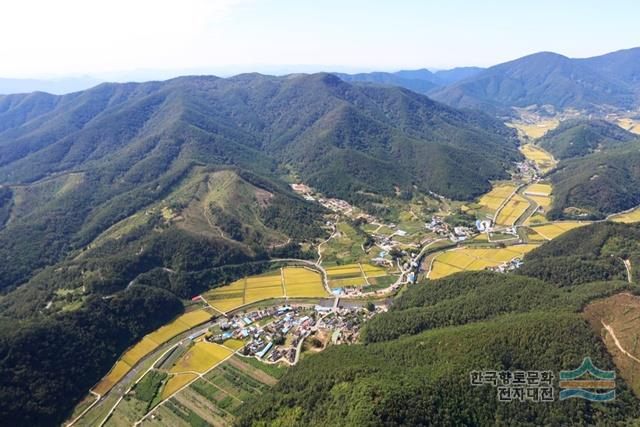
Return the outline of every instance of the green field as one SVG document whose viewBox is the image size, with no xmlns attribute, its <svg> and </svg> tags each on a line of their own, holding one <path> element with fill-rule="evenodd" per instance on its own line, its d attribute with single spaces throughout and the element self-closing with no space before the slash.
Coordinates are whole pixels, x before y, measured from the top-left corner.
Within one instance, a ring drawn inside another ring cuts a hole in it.
<svg viewBox="0 0 640 427">
<path fill-rule="evenodd" d="M 200 379 L 196 381 L 160 406 L 155 410 L 153 419 L 149 416 L 142 425 L 163 426 L 186 426 L 197 425 L 228 426 L 232 425 L 242 406 L 252 401 L 257 397 L 266 392 L 274 385 L 286 369 L 278 366 L 267 365 L 254 359 L 248 359 L 238 356 L 233 356 Z"/>
</svg>

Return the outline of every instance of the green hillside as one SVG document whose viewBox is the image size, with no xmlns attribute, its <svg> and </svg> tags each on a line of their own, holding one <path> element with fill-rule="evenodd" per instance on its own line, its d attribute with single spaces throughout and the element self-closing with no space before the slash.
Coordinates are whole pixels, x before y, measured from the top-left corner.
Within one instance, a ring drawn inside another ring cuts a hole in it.
<svg viewBox="0 0 640 427">
<path fill-rule="evenodd" d="M 539 140 L 539 145 L 554 155 L 554 157 L 561 160 L 568 158 L 585 156 L 594 152 L 613 149 L 625 146 L 630 142 L 640 139 L 637 135 L 631 133 L 612 123 L 602 120 L 573 120 L 561 123 L 557 128 L 548 132 Z"/>
<path fill-rule="evenodd" d="M 630 260 L 632 266 L 640 265 L 640 224 L 626 224 L 607 222 L 600 222 L 578 229 L 574 229 L 528 253 L 524 258 L 524 265 L 519 269 L 519 274 L 535 277 L 562 286 L 569 286 L 591 281 L 602 280 L 626 280 L 627 275 L 623 260 Z M 634 266 L 632 272 L 634 280 L 640 278 L 640 274 Z"/>
<path fill-rule="evenodd" d="M 636 399 L 626 384 L 617 379 L 617 400 L 605 406 L 575 399 L 544 404 L 521 402 L 499 403 L 494 387 L 471 387 L 469 376 L 472 370 L 559 370 L 578 366 L 587 352 L 597 365 L 607 369 L 613 368 L 612 360 L 599 338 L 577 312 L 587 300 L 626 288 L 624 283 L 599 283 L 575 287 L 572 292 L 519 276 L 503 276 L 487 273 L 467 273 L 413 287 L 399 299 L 393 310 L 378 317 L 366 326 L 366 345 L 332 347 L 320 354 L 304 359 L 301 364 L 288 372 L 270 394 L 265 395 L 256 403 L 248 407 L 238 425 L 423 425 L 494 425 L 498 424 L 563 425 L 613 423 L 628 423 L 640 416 Z M 418 325 L 412 320 L 415 316 L 432 319 Z M 533 298 L 535 302 L 527 307 L 527 300 Z M 493 300 L 491 306 L 484 308 L 483 304 Z"/>
<path fill-rule="evenodd" d="M 616 149 L 605 150 L 581 157 L 568 159 L 561 162 L 549 176 L 554 186 L 554 200 L 552 208 L 547 215 L 551 219 L 576 217 L 587 219 L 600 219 L 610 214 L 623 211 L 634 207 L 640 204 L 640 141 L 636 140 Z"/>
<path fill-rule="evenodd" d="M 428 93 L 434 99 L 459 108 L 474 108 L 501 113 L 509 114 L 512 107 L 521 107 L 550 105 L 559 110 L 570 108 L 582 110 L 597 110 L 612 107 L 623 109 L 631 109 L 638 105 L 638 80 L 633 71 L 637 68 L 634 64 L 640 49 L 636 48 L 628 51 L 620 51 L 598 57 L 583 59 L 574 59 L 550 52 L 540 52 L 493 66 L 466 79 L 445 87 L 435 89 Z"/>
<path fill-rule="evenodd" d="M 24 282 L 34 270 L 59 261 L 72 252 L 81 250 L 107 229 L 164 199 L 190 177 L 196 167 L 230 167 L 276 183 L 281 175 L 296 173 L 306 182 L 332 196 L 366 203 L 365 192 L 394 196 L 398 187 L 405 191 L 431 191 L 456 198 L 470 198 L 490 188 L 489 180 L 506 176 L 506 169 L 519 157 L 513 132 L 486 115 L 455 110 L 403 89 L 350 85 L 329 74 L 272 77 L 253 74 L 224 79 L 212 77 L 185 77 L 168 81 L 137 84 L 104 84 L 89 90 L 59 97 L 43 94 L 1 96 L 0 100 L 0 182 L 14 194 L 10 198 L 5 189 L 0 212 L 8 219 L 0 231 L 0 288 L 12 287 Z M 255 206 L 255 196 L 247 197 L 241 184 L 229 198 L 232 211 L 216 202 L 205 207 L 219 231 L 240 229 L 234 240 L 266 246 L 286 239 L 291 216 L 290 196 L 272 199 L 261 218 L 254 208 L 239 206 L 245 202 Z M 193 213 L 204 208 L 196 203 L 185 207 L 189 223 L 199 230 L 205 217 Z M 266 229 L 278 226 L 283 229 L 275 234 Z"/>
</svg>

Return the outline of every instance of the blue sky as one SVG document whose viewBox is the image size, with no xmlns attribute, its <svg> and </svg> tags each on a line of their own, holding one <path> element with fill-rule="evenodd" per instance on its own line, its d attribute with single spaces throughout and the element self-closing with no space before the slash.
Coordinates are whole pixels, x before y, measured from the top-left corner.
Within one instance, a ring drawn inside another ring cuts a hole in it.
<svg viewBox="0 0 640 427">
<path fill-rule="evenodd" d="M 530 1 L 462 0 L 435 1 L 401 0 L 394 1 L 356 0 L 110 0 L 5 0 L 0 5 L 0 77 L 30 77 L 76 75 L 147 75 L 167 76 L 192 72 L 227 74 L 248 71 L 272 72 L 334 70 L 350 71 L 391 70 L 426 67 L 441 68 L 469 65 L 488 66 L 538 51 L 549 50 L 575 57 L 585 57 L 640 45 L 640 2 L 635 1 L 545 0 Z"/>
</svg>

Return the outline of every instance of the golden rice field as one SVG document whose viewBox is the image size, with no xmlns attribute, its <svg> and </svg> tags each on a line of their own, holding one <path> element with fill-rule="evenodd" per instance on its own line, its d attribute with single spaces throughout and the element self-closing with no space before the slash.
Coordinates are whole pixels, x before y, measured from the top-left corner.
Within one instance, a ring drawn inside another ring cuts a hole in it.
<svg viewBox="0 0 640 427">
<path fill-rule="evenodd" d="M 131 367 L 125 361 L 119 360 L 114 366 L 111 370 L 93 389 L 94 392 L 100 395 L 103 395 L 107 392 L 130 371 Z"/>
<path fill-rule="evenodd" d="M 556 162 L 552 155 L 539 147 L 532 144 L 527 144 L 520 146 L 520 150 L 525 157 L 529 160 L 535 162 L 538 167 L 542 172 L 546 172 L 555 166 Z"/>
<path fill-rule="evenodd" d="M 233 354 L 233 350 L 221 345 L 204 341 L 198 341 L 180 358 L 170 370 L 170 373 L 178 373 L 191 372 L 204 373 L 223 360 Z"/>
<path fill-rule="evenodd" d="M 213 315 L 212 310 L 206 308 L 189 312 L 180 316 L 170 323 L 145 336 L 142 340 L 125 352 L 109 373 L 92 389 L 97 393 L 102 395 L 109 390 L 128 373 L 132 366 L 136 365 L 139 361 L 160 346 L 172 338 L 196 326 L 209 320 Z"/>
<path fill-rule="evenodd" d="M 364 273 L 367 277 L 379 277 L 387 275 L 387 270 L 382 267 L 366 264 L 361 264 L 361 267 Z"/>
<path fill-rule="evenodd" d="M 437 279 L 452 274 L 463 271 L 473 271 L 482 270 L 488 267 L 496 267 L 515 258 L 520 258 L 528 252 L 539 246 L 535 244 L 526 244 L 524 245 L 516 245 L 503 248 L 461 248 L 443 252 L 435 257 L 428 275 L 429 279 Z"/>
<path fill-rule="evenodd" d="M 616 222 L 629 223 L 640 222 L 640 208 L 637 208 L 628 212 L 615 215 L 609 218 L 612 221 Z"/>
<path fill-rule="evenodd" d="M 241 340 L 231 338 L 223 342 L 222 345 L 234 351 L 236 351 L 244 347 L 245 343 Z"/>
<path fill-rule="evenodd" d="M 228 285 L 216 288 L 203 294 L 205 301 L 215 309 L 225 313 L 238 308 L 244 305 L 275 298 L 294 297 L 323 297 L 328 295 L 323 286 L 321 275 L 314 271 L 300 267 L 285 267 L 280 271 L 266 275 L 252 276 L 238 280 Z"/>
<path fill-rule="evenodd" d="M 525 194 L 533 196 L 551 196 L 552 188 L 551 184 L 541 183 L 532 184 L 525 189 Z"/>
<path fill-rule="evenodd" d="M 504 206 L 500 211 L 496 219 L 496 223 L 502 225 L 510 226 L 514 225 L 518 218 L 522 216 L 528 208 L 529 204 L 528 200 L 518 194 L 514 194 Z"/>
<path fill-rule="evenodd" d="M 548 211 L 551 205 L 552 200 L 550 197 L 542 196 L 528 196 L 531 200 L 535 201 L 545 212 Z"/>
<path fill-rule="evenodd" d="M 479 199 L 478 203 L 493 212 L 495 212 L 510 195 L 516 190 L 516 186 L 509 184 L 498 184 L 490 191 L 484 195 Z"/>
<path fill-rule="evenodd" d="M 284 286 L 287 297 L 323 297 L 328 295 L 322 283 L 322 278 L 320 274 L 314 271 L 309 270 L 305 268 L 293 267 L 286 267 L 284 270 Z"/>
<path fill-rule="evenodd" d="M 534 225 L 530 228 L 547 240 L 552 240 L 570 230 L 590 224 L 590 222 L 572 221 L 564 221 L 560 222 L 555 222 L 538 226 Z"/>
<path fill-rule="evenodd" d="M 543 215 L 539 213 L 535 213 L 535 214 L 528 218 L 524 223 L 524 225 L 531 225 L 548 222 L 547 218 Z"/>
<path fill-rule="evenodd" d="M 189 373 L 179 374 L 173 375 L 168 379 L 163 388 L 161 394 L 161 399 L 165 399 L 172 395 L 179 390 L 199 377 L 195 374 Z"/>
<path fill-rule="evenodd" d="M 635 120 L 627 118 L 622 118 L 617 120 L 617 124 L 621 127 L 633 133 L 640 134 L 640 121 Z"/>
<path fill-rule="evenodd" d="M 551 119 L 547 120 L 542 120 L 535 123 L 507 123 L 507 125 L 516 129 L 523 135 L 534 139 L 542 137 L 546 132 L 555 128 L 559 125 L 559 120 L 555 119 Z"/>
<path fill-rule="evenodd" d="M 350 264 L 348 265 L 344 265 L 326 268 L 327 275 L 329 280 L 329 286 L 332 288 L 356 287 L 367 286 L 367 278 L 383 277 L 388 275 L 387 271 L 382 267 L 366 264 Z"/>
</svg>

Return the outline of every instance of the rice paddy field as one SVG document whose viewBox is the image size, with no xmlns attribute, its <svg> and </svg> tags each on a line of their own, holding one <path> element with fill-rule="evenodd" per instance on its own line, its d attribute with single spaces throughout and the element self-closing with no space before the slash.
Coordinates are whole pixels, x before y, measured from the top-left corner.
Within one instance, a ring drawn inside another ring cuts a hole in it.
<svg viewBox="0 0 640 427">
<path fill-rule="evenodd" d="M 368 264 L 350 264 L 326 268 L 329 281 L 329 285 L 332 289 L 348 287 L 361 287 L 381 285 L 388 282 L 387 277 L 395 278 L 388 274 L 387 270 L 381 267 Z"/>
<path fill-rule="evenodd" d="M 501 225 L 510 226 L 514 225 L 517 220 L 522 216 L 529 207 L 529 201 L 519 194 L 514 194 L 509 200 L 500 211 L 496 219 L 496 223 Z"/>
<path fill-rule="evenodd" d="M 101 395 L 107 392 L 129 372 L 131 368 L 135 365 L 143 358 L 160 346 L 174 337 L 190 329 L 211 319 L 214 313 L 208 308 L 196 310 L 183 314 L 170 323 L 147 335 L 139 342 L 125 352 L 112 369 L 92 390 Z"/>
<path fill-rule="evenodd" d="M 523 245 L 515 245 L 502 248 L 471 248 L 465 247 L 443 252 L 435 257 L 428 275 L 428 279 L 437 279 L 452 274 L 463 271 L 475 271 L 482 270 L 489 267 L 496 267 L 515 258 L 521 258 L 527 253 L 539 246 L 535 244 L 525 244 Z"/>
<path fill-rule="evenodd" d="M 178 360 L 170 370 L 171 373 L 175 374 L 189 372 L 196 372 L 201 374 L 207 371 L 220 362 L 232 354 L 233 350 L 221 345 L 204 341 L 198 341 Z"/>
<path fill-rule="evenodd" d="M 165 399 L 198 377 L 198 374 L 203 374 L 225 359 L 232 355 L 234 351 L 224 346 L 204 341 L 198 341 L 187 352 L 180 357 L 169 371 L 171 375 L 161 389 L 161 398 Z"/>
<path fill-rule="evenodd" d="M 233 424 L 243 405 L 250 402 L 271 388 L 287 369 L 280 366 L 266 365 L 253 359 L 248 359 L 235 355 L 223 362 L 201 378 L 193 382 L 154 410 L 153 417 L 147 417 L 142 424 L 150 426 L 190 426 L 194 425 L 205 426 L 229 426 Z"/>
<path fill-rule="evenodd" d="M 552 188 L 551 184 L 541 183 L 536 183 L 528 186 L 525 190 L 525 195 L 538 196 L 551 196 Z"/>
<path fill-rule="evenodd" d="M 322 297 L 327 296 L 319 273 L 303 267 L 284 267 L 283 269 L 263 275 L 247 277 L 236 281 L 228 285 L 216 288 L 201 295 L 207 303 L 220 312 L 226 313 L 245 305 L 274 298 L 297 297 Z"/>
<path fill-rule="evenodd" d="M 542 137 L 548 131 L 553 129 L 559 125 L 559 119 L 549 119 L 547 120 L 541 120 L 535 123 L 527 123 L 517 122 L 507 123 L 507 125 L 516 129 L 517 129 L 520 134 L 529 138 L 536 139 Z"/>
<path fill-rule="evenodd" d="M 640 121 L 631 119 L 629 118 L 621 118 L 616 121 L 617 124 L 621 127 L 628 131 L 633 133 L 640 134 Z"/>
<path fill-rule="evenodd" d="M 525 144 L 520 146 L 520 150 L 527 159 L 532 161 L 536 163 L 541 172 L 546 172 L 551 169 L 555 166 L 556 162 L 552 155 L 539 147 L 532 144 Z"/>
<path fill-rule="evenodd" d="M 484 195 L 479 199 L 478 203 L 484 207 L 492 213 L 495 213 L 505 200 L 509 198 L 513 194 L 516 189 L 516 186 L 511 184 L 497 184 L 491 191 Z"/>
<path fill-rule="evenodd" d="M 287 297 L 323 297 L 328 295 L 322 283 L 322 279 L 320 274 L 314 271 L 309 270 L 305 268 L 299 268 L 287 267 L 283 269 L 284 286 Z"/>
<path fill-rule="evenodd" d="M 616 222 L 629 223 L 640 222 L 640 207 L 633 210 L 628 212 L 627 212 L 614 215 L 609 218 L 612 221 Z"/>
<path fill-rule="evenodd" d="M 524 223 L 524 225 L 532 225 L 544 223 L 548 222 L 547 218 L 542 214 L 538 213 L 535 213 L 535 214 L 528 218 Z"/>
<path fill-rule="evenodd" d="M 196 379 L 198 375 L 191 373 L 181 373 L 172 375 L 163 386 L 160 396 L 161 399 L 166 399 L 189 383 Z"/>
<path fill-rule="evenodd" d="M 529 228 L 534 231 L 547 240 L 552 240 L 570 230 L 590 224 L 590 222 L 576 221 L 564 221 L 560 222 L 556 222 L 540 225 L 534 225 Z"/>
</svg>

